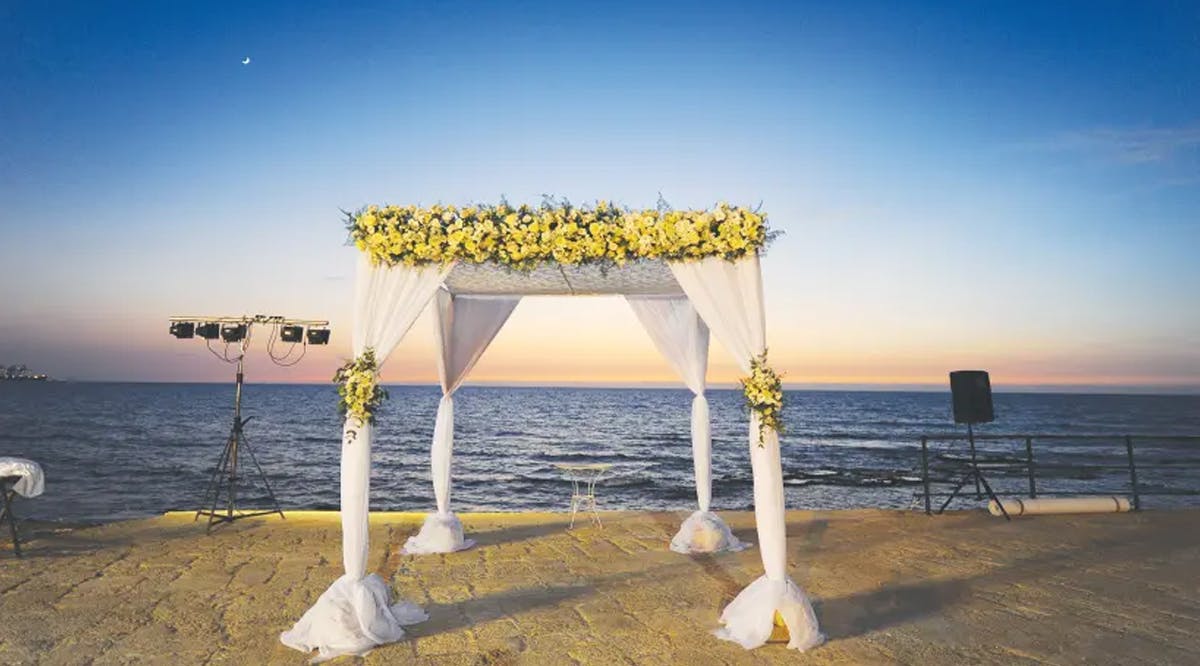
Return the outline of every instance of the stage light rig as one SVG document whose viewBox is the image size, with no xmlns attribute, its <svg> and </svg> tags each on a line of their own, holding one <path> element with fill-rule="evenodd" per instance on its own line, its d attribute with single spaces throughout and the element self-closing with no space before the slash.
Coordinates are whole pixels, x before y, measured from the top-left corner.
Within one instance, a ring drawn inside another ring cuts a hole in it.
<svg viewBox="0 0 1200 666">
<path fill-rule="evenodd" d="M 202 338 L 209 352 L 224 362 L 237 365 L 233 424 L 195 519 L 208 515 L 208 530 L 218 523 L 230 523 L 242 518 L 277 513 L 284 516 L 268 480 L 245 437 L 244 428 L 251 417 L 241 418 L 244 360 L 255 326 L 270 326 L 270 336 L 267 343 L 268 355 L 275 364 L 286 367 L 297 364 L 304 356 L 309 345 L 327 345 L 330 339 L 329 321 L 293 319 L 280 316 L 255 315 L 251 316 L 171 316 L 169 333 L 177 339 Z M 258 477 L 262 482 L 273 509 L 238 509 L 239 455 L 241 449 L 248 453 Z M 213 341 L 218 339 L 225 344 L 222 349 L 214 348 Z M 277 350 L 277 342 L 288 345 L 285 349 Z"/>
</svg>

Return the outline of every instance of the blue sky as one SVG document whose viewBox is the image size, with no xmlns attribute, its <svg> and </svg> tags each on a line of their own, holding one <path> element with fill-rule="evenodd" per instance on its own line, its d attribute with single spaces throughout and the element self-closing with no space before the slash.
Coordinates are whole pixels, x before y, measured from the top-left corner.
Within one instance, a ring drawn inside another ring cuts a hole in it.
<svg viewBox="0 0 1200 666">
<path fill-rule="evenodd" d="M 1200 6 L 1193 3 L 593 3 L 44 3 L 0 7 L 0 362 L 23 361 L 59 376 L 87 379 L 222 379 L 226 372 L 197 347 L 165 336 L 168 314 L 266 312 L 333 319 L 335 344 L 290 371 L 258 364 L 251 376 L 282 381 L 324 381 L 347 350 L 353 250 L 344 246 L 338 211 L 370 203 L 536 201 L 543 193 L 648 206 L 661 194 L 675 206 L 761 202 L 775 227 L 787 231 L 764 261 L 772 354 L 794 383 L 937 384 L 955 367 L 988 367 L 996 384 L 1200 387 L 1200 67 Z M 487 381 L 610 382 L 671 381 L 670 374 L 619 299 L 528 299 L 481 363 L 475 377 Z M 428 324 L 419 323 L 384 373 L 392 381 L 426 381 L 435 377 Z M 714 347 L 711 380 L 733 380 L 732 364 Z"/>
</svg>

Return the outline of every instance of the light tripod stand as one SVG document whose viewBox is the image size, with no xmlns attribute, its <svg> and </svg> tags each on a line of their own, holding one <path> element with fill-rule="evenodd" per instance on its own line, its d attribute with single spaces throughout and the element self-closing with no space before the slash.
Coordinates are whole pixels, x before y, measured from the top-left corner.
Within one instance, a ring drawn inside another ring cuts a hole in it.
<svg viewBox="0 0 1200 666">
<path fill-rule="evenodd" d="M 286 319 L 280 316 L 255 315 L 240 317 L 171 317 L 170 333 L 182 340 L 200 335 L 213 355 L 228 363 L 237 363 L 232 427 L 194 519 L 198 521 L 203 515 L 208 517 L 207 531 L 211 531 L 214 526 L 250 517 L 274 514 L 285 517 L 275 494 L 245 435 L 245 426 L 253 417 L 242 418 L 242 403 L 245 356 L 254 324 L 268 324 L 273 326 L 267 353 L 277 365 L 293 365 L 303 358 L 308 344 L 323 345 L 329 341 L 328 321 Z M 267 505 L 252 509 L 239 509 L 239 485 L 260 481 L 266 495 L 258 498 Z M 276 339 L 291 344 L 286 353 L 277 356 L 275 352 Z M 225 342 L 225 351 L 220 353 L 213 349 L 210 341 L 219 338 Z M 300 357 L 290 358 L 298 343 L 302 343 Z M 239 456 L 246 453 L 253 467 L 249 468 Z M 230 346 L 237 343 L 235 358 L 230 356 Z"/>
<path fill-rule="evenodd" d="M 232 428 L 216 467 L 212 475 L 201 506 L 193 521 L 208 515 L 208 530 L 221 523 L 230 523 L 242 518 L 278 513 L 281 518 L 285 517 L 270 484 L 244 434 L 244 426 L 253 417 L 241 418 L 241 405 L 243 381 L 244 347 L 237 360 L 235 404 Z M 254 469 L 266 490 L 272 509 L 243 511 L 237 508 L 239 473 L 239 449 L 248 453 Z"/>
</svg>

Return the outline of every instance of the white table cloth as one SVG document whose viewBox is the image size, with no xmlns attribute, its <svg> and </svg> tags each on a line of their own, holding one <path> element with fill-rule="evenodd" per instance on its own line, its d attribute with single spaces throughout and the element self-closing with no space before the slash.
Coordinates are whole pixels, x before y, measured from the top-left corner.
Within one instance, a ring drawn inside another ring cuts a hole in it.
<svg viewBox="0 0 1200 666">
<path fill-rule="evenodd" d="M 14 485 L 15 492 L 23 497 L 30 498 L 40 495 L 44 492 L 44 474 L 41 466 L 37 463 L 26 459 L 13 457 L 0 457 L 0 477 L 8 477 L 13 476 L 22 477 Z"/>
</svg>

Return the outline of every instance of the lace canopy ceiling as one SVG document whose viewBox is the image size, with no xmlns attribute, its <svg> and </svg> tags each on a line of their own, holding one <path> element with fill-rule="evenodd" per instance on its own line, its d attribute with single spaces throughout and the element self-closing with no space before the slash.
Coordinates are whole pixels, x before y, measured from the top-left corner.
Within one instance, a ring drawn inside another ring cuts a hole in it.
<svg viewBox="0 0 1200 666">
<path fill-rule="evenodd" d="M 554 264 L 544 264 L 529 272 L 519 272 L 500 265 L 459 263 L 452 269 L 445 281 L 446 288 L 453 294 L 478 295 L 657 295 L 681 296 L 683 292 L 664 261 L 638 260 L 619 267 L 610 264 L 604 268 L 594 265 L 566 266 Z"/>
</svg>

